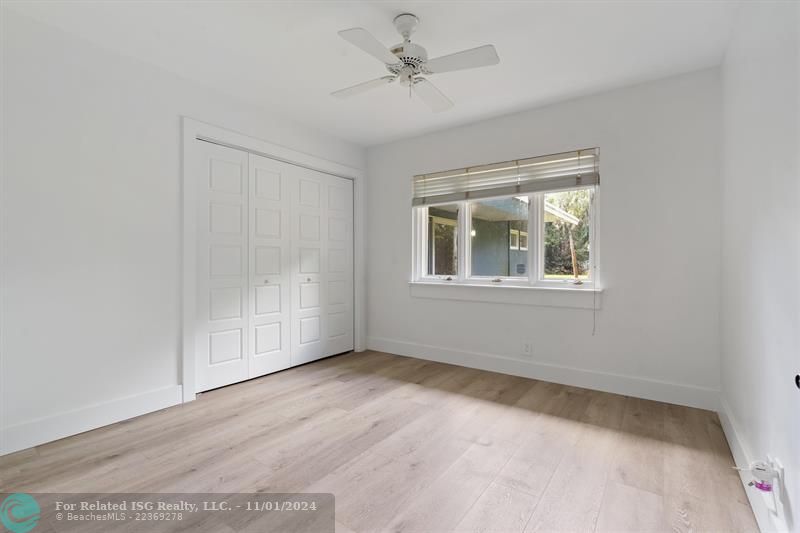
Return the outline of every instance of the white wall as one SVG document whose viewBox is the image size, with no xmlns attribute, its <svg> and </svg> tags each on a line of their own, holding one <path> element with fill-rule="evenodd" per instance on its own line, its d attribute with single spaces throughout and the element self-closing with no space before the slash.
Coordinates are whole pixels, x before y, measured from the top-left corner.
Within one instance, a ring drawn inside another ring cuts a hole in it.
<svg viewBox="0 0 800 533">
<path fill-rule="evenodd" d="M 714 69 L 636 86 L 368 149 L 368 346 L 390 352 L 421 356 L 679 403 L 715 408 L 719 389 L 719 317 L 721 213 L 719 166 L 719 71 Z M 601 148 L 601 213 L 598 231 L 602 257 L 602 282 L 605 288 L 595 337 L 592 333 L 592 310 L 426 299 L 409 295 L 411 259 L 411 177 L 416 174 L 597 146 Z M 520 353 L 525 340 L 534 341 L 533 359 L 525 359 Z"/>
<path fill-rule="evenodd" d="M 117 56 L 3 8 L 2 75 L 3 82 L 2 317 L 0 416 L 3 450 L 16 449 L 176 402 L 179 381 L 181 212 L 181 114 L 354 167 L 365 167 L 363 149 L 322 135 L 129 58 Z"/>
<path fill-rule="evenodd" d="M 788 497 L 792 501 L 788 525 L 785 514 L 775 516 L 766 511 L 771 499 L 750 498 L 763 531 L 787 528 L 800 533 L 800 391 L 794 385 L 794 375 L 800 371 L 800 159 L 800 101 L 800 53 L 798 39 L 800 12 L 797 2 L 744 4 L 723 65 L 724 125 L 723 165 L 724 199 L 722 322 L 722 368 L 723 422 L 737 462 L 746 465 L 749 460 L 765 458 L 768 453 L 779 458 L 787 469 Z"/>
</svg>

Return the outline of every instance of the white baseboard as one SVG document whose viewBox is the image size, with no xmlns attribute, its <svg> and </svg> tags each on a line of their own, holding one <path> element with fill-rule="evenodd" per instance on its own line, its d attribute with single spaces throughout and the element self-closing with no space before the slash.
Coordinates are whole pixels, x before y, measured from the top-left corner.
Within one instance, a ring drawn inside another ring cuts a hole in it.
<svg viewBox="0 0 800 533">
<path fill-rule="evenodd" d="M 770 510 L 775 506 L 771 496 L 752 489 L 748 484 L 753 478 L 749 474 L 740 472 L 740 477 L 750 504 L 761 532 L 782 532 L 790 530 L 784 520 L 776 513 Z M 732 453 L 736 465 L 740 467 L 748 467 L 755 458 L 751 453 L 749 448 L 741 437 L 742 433 L 724 397 L 720 397 L 720 408 L 718 412 L 722 427 Z"/>
<path fill-rule="evenodd" d="M 366 343 L 369 349 L 417 358 L 541 380 L 590 389 L 716 411 L 719 406 L 719 391 L 713 389 L 630 376 L 587 370 L 517 359 L 486 353 L 464 351 L 378 337 L 369 337 Z"/>
<path fill-rule="evenodd" d="M 0 455 L 11 453 L 121 421 L 178 404 L 182 402 L 182 388 L 179 384 L 160 389 L 78 409 L 39 419 L 6 428 L 0 430 Z"/>
</svg>

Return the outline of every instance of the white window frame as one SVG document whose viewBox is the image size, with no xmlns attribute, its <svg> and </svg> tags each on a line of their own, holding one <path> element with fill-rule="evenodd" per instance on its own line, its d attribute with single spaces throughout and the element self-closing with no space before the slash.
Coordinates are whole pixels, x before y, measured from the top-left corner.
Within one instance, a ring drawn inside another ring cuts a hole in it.
<svg viewBox="0 0 800 533">
<path fill-rule="evenodd" d="M 546 191 L 522 195 L 517 194 L 498 198 L 526 196 L 530 198 L 529 204 L 528 235 L 528 271 L 526 276 L 473 276 L 471 272 L 471 211 L 474 204 L 486 199 L 429 204 L 412 208 L 413 231 L 412 248 L 412 282 L 430 283 L 446 285 L 489 286 L 583 290 L 599 290 L 597 265 L 599 254 L 597 239 L 599 188 L 594 186 L 570 188 L 564 190 L 588 190 L 590 195 L 589 215 L 590 219 L 590 236 L 589 279 L 577 283 L 572 279 L 556 280 L 544 278 L 544 200 L 545 194 L 558 191 Z M 431 276 L 427 274 L 428 222 L 428 208 L 437 205 L 458 205 L 457 234 L 457 249 L 458 263 L 456 276 Z"/>
</svg>

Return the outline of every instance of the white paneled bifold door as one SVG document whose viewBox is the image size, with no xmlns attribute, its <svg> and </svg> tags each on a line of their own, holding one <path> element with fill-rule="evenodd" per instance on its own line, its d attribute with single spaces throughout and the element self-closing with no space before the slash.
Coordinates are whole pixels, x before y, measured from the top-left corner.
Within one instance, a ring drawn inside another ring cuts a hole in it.
<svg viewBox="0 0 800 533">
<path fill-rule="evenodd" d="M 196 162 L 198 228 L 196 345 L 197 391 L 203 391 L 255 377 L 353 349 L 353 204 L 352 181 L 230 148 L 197 140 L 200 160 Z"/>
<path fill-rule="evenodd" d="M 292 245 L 292 364 L 301 364 L 331 354 L 351 350 L 353 346 L 353 230 L 352 181 L 303 169 L 297 169 L 297 179 L 291 181 L 292 217 L 291 239 Z"/>
</svg>

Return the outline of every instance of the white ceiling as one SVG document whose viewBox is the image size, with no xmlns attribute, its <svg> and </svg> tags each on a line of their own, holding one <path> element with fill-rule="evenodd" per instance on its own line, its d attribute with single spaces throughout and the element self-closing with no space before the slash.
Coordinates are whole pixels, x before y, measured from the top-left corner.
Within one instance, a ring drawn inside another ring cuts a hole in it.
<svg viewBox="0 0 800 533">
<path fill-rule="evenodd" d="M 372 145 L 608 89 L 720 64 L 732 24 L 734 3 L 718 1 L 599 1 L 595 2 L 493 1 L 456 2 L 220 1 L 35 2 L 5 3 L 18 11 L 113 50 L 156 65 L 227 94 L 291 117 L 295 121 L 363 145 Z M 498 65 L 475 70 L 435 75 L 430 79 L 456 103 L 453 109 L 435 115 L 398 85 L 387 86 L 344 102 L 329 96 L 331 91 L 387 74 L 381 63 L 339 38 L 336 31 L 361 25 L 387 45 L 401 41 L 392 24 L 393 16 L 408 11 L 417 14 L 422 22 L 412 40 L 427 48 L 430 58 L 492 42 L 502 60 Z"/>
</svg>

